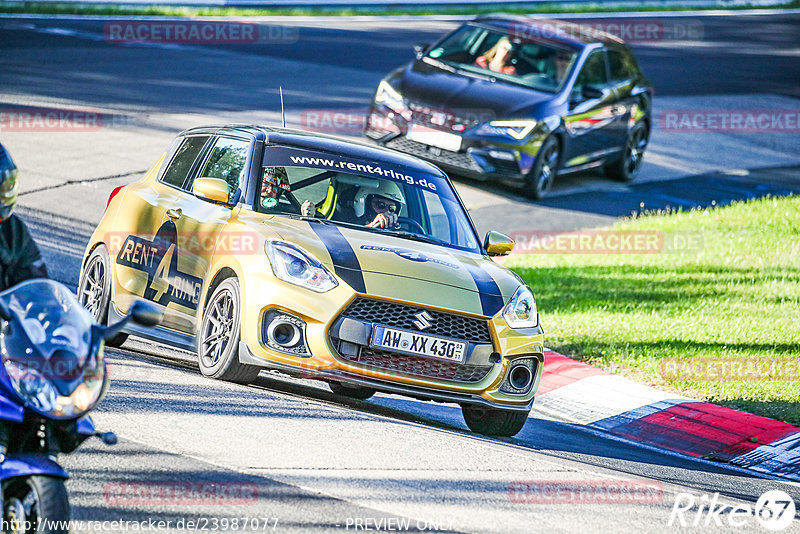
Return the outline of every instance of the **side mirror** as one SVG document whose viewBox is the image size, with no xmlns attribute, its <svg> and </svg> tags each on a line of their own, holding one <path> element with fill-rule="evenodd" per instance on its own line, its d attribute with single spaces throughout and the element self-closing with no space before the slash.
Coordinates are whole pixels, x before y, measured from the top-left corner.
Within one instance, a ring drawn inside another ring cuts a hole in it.
<svg viewBox="0 0 800 534">
<path fill-rule="evenodd" d="M 430 45 L 430 43 L 416 43 L 413 48 L 415 53 L 415 54 L 418 59 L 422 57 L 427 50 Z"/>
<path fill-rule="evenodd" d="M 137 300 L 130 308 L 129 315 L 131 317 L 132 321 L 142 326 L 149 327 L 157 326 L 163 320 L 163 312 L 154 304 L 148 301 Z"/>
<path fill-rule="evenodd" d="M 598 86 L 587 84 L 582 86 L 581 95 L 585 100 L 600 99 L 604 98 L 606 96 L 606 92 Z"/>
<path fill-rule="evenodd" d="M 146 327 L 152 327 L 158 325 L 163 318 L 163 313 L 156 304 L 148 301 L 140 301 L 133 302 L 126 317 L 115 323 L 107 326 L 97 325 L 92 325 L 93 337 L 105 339 L 107 341 L 124 331 L 125 327 L 128 323 L 133 322 Z"/>
<path fill-rule="evenodd" d="M 230 197 L 230 185 L 224 180 L 216 178 L 195 178 L 192 188 L 192 193 L 199 198 L 227 204 Z"/>
<path fill-rule="evenodd" d="M 484 241 L 484 248 L 490 256 L 505 256 L 511 252 L 515 244 L 512 238 L 499 232 L 493 231 L 488 231 Z"/>
</svg>

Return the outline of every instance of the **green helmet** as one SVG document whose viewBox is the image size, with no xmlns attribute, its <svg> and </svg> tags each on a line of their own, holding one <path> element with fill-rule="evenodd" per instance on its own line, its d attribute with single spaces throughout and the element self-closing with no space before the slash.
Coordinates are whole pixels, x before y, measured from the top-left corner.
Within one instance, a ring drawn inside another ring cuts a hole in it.
<svg viewBox="0 0 800 534">
<path fill-rule="evenodd" d="M 18 193 L 17 180 L 18 171 L 10 155 L 4 147 L 0 144 L 0 222 L 5 221 L 13 213 L 17 200 Z"/>
</svg>

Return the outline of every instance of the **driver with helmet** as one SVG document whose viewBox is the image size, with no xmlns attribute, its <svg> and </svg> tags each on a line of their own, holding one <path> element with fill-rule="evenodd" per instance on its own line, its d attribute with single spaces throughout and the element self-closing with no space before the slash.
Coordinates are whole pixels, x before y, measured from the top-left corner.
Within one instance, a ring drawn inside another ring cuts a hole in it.
<svg viewBox="0 0 800 534">
<path fill-rule="evenodd" d="M 355 194 L 353 204 L 353 210 L 358 223 L 374 228 L 399 228 L 398 216 L 405 203 L 404 198 L 398 185 L 388 180 L 379 180 L 376 184 L 362 185 Z"/>
<path fill-rule="evenodd" d="M 333 178 L 329 185 L 328 195 L 320 207 L 305 199 L 301 206 L 301 215 L 309 217 L 321 217 L 374 228 L 399 228 L 399 215 L 406 202 L 399 186 L 388 180 L 359 179 L 360 183 L 354 184 L 355 188 L 337 178 Z M 261 207 L 268 210 L 275 208 L 281 195 L 292 191 L 289 179 L 284 167 L 265 167 L 260 200 Z M 343 203 L 339 193 L 349 189 L 351 193 L 342 195 L 353 201 Z"/>
<path fill-rule="evenodd" d="M 32 238 L 24 222 L 13 213 L 16 204 L 18 191 L 17 180 L 17 167 L 4 147 L 0 143 L 0 291 L 5 290 L 19 283 L 32 278 L 48 278 L 47 270 L 38 248 Z"/>
</svg>

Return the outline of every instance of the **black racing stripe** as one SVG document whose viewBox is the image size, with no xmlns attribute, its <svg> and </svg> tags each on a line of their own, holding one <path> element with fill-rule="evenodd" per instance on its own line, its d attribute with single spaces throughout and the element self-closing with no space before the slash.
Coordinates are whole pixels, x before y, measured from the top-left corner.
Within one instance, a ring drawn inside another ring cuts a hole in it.
<svg viewBox="0 0 800 534">
<path fill-rule="evenodd" d="M 362 293 L 366 292 L 365 284 L 359 261 L 353 249 L 347 240 L 336 226 L 320 223 L 311 223 L 310 221 L 309 225 L 325 246 L 329 253 L 333 262 L 335 273 L 357 292 Z"/>
<path fill-rule="evenodd" d="M 503 307 L 504 303 L 499 287 L 492 277 L 482 267 L 463 262 L 476 284 L 480 297 L 483 316 L 492 317 Z"/>
</svg>

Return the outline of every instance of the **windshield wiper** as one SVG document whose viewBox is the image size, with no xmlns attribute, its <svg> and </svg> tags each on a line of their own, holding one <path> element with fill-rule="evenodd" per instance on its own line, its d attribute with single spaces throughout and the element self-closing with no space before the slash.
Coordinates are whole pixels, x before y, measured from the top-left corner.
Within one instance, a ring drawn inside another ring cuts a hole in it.
<svg viewBox="0 0 800 534">
<path fill-rule="evenodd" d="M 467 76 L 472 77 L 493 83 L 497 82 L 497 78 L 491 75 L 480 73 L 475 72 L 462 68 L 458 68 L 457 71 L 460 74 Z"/>
<path fill-rule="evenodd" d="M 380 229 L 383 233 L 401 238 L 423 242 L 436 245 L 442 245 L 446 246 L 450 243 L 426 235 L 400 230 Z"/>
<path fill-rule="evenodd" d="M 457 69 L 449 64 L 441 60 L 437 60 L 426 56 L 423 59 L 423 61 L 440 69 L 448 72 L 455 73 Z"/>
</svg>

